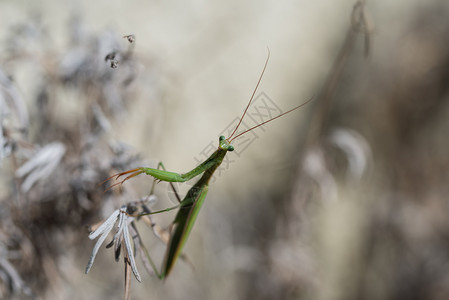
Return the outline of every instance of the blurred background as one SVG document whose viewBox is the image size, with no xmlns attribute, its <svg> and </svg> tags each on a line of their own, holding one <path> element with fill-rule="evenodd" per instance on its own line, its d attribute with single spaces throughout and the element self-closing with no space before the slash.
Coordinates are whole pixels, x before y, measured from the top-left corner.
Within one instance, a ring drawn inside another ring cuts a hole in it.
<svg viewBox="0 0 449 300">
<path fill-rule="evenodd" d="M 102 221 L 122 205 L 148 195 L 153 180 L 143 175 L 105 193 L 100 183 L 114 173 L 140 166 L 154 167 L 161 160 L 170 171 L 188 172 L 217 145 L 219 134 L 227 134 L 244 109 L 259 78 L 269 49 L 272 56 L 244 125 L 248 127 L 315 97 L 312 103 L 248 134 L 243 141 L 236 140 L 236 148 L 216 175 L 184 251 L 193 265 L 179 260 L 169 278 L 163 282 L 145 272 L 138 256 L 136 261 L 143 283 L 131 278 L 131 299 L 446 299 L 449 294 L 449 104 L 449 1 L 351 1 L 188 1 L 4 1 L 0 5 L 0 299 L 123 299 L 124 290 L 124 262 L 114 262 L 113 250 L 102 247 L 89 274 L 83 274 L 95 242 L 88 239 L 89 227 Z M 148 250 L 160 266 L 165 247 L 145 224 L 136 223 Z M 156 185 L 156 210 L 174 205 L 174 198 L 166 182 Z M 154 216 L 153 220 L 163 227 L 169 226 L 175 212 Z M 190 186 L 186 184 L 177 186 L 183 196 Z M 133 44 L 122 36 L 134 34 Z"/>
</svg>

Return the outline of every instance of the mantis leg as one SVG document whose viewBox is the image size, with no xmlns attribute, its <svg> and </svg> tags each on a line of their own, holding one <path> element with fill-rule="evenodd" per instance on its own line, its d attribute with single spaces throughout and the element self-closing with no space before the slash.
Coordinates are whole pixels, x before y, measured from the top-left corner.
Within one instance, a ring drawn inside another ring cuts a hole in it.
<svg viewBox="0 0 449 300">
<path fill-rule="evenodd" d="M 150 215 L 171 210 L 180 206 L 178 204 L 177 206 L 159 211 L 151 211 L 147 205 L 143 204 L 142 207 L 144 212 L 139 215 L 144 221 L 152 230 L 155 236 L 160 240 L 166 245 L 169 243 L 170 235 L 169 230 L 163 228 L 153 221 Z M 157 269 L 151 258 L 149 253 L 147 249 L 142 245 L 141 246 L 155 274 L 161 279 L 163 278 Z M 170 184 L 172 191 L 173 191 L 178 202 L 181 202 L 181 199 L 175 187 L 171 181 Z M 183 253 L 179 256 L 193 268 L 193 265 L 188 257 Z M 156 179 L 154 179 L 150 192 L 151 196 L 154 192 L 156 183 Z M 161 168 L 165 171 L 165 167 L 162 162 L 159 162 L 157 168 Z"/>
<path fill-rule="evenodd" d="M 179 207 L 179 205 L 175 205 L 177 206 L 170 207 L 162 210 L 156 211 L 152 211 L 147 208 L 149 207 L 144 206 L 144 212 L 138 216 L 147 216 L 164 212 L 167 212 L 171 210 L 175 209 Z M 171 188 L 174 193 L 176 198 L 179 204 L 181 201 L 181 199 L 175 187 L 172 182 L 169 182 Z M 151 196 L 154 192 L 155 187 L 156 183 L 156 179 L 154 179 L 153 182 L 150 192 Z M 162 162 L 159 162 L 157 168 L 157 169 L 162 168 L 165 172 L 165 167 Z"/>
<path fill-rule="evenodd" d="M 110 186 L 107 190 L 108 190 L 118 185 L 122 184 L 126 181 L 138 175 L 143 174 L 149 175 L 160 181 L 173 182 L 184 182 L 189 179 L 181 174 L 176 173 L 158 169 L 148 168 L 140 167 L 142 168 L 137 168 L 133 169 L 123 172 L 115 174 L 106 179 L 103 183 L 104 183 L 112 179 L 118 180 L 121 177 L 127 175 L 124 179 Z"/>
<path fill-rule="evenodd" d="M 174 193 L 176 198 L 179 204 L 181 201 L 181 199 L 173 183 L 174 182 L 169 182 L 169 184 Z M 161 168 L 164 171 L 166 171 L 166 169 L 163 163 L 161 162 L 159 162 L 157 168 L 157 169 Z M 156 180 L 157 179 L 153 180 L 152 188 L 151 189 L 150 194 L 153 194 L 154 189 L 156 184 Z"/>
<path fill-rule="evenodd" d="M 165 229 L 160 226 L 152 220 L 151 215 L 154 214 L 172 210 L 180 206 L 179 205 L 166 209 L 158 211 L 151 211 L 147 205 L 144 204 L 142 205 L 143 211 L 138 217 L 143 217 L 144 222 L 150 227 L 152 228 L 153 232 L 157 238 L 161 240 L 164 244 L 168 244 L 169 238 L 169 232 Z M 172 182 L 169 182 L 170 186 L 176 197 L 179 203 L 181 202 L 180 197 L 177 191 Z M 150 195 L 153 195 L 156 183 L 156 179 L 154 179 L 150 192 Z M 157 166 L 157 169 L 161 168 L 165 171 L 166 170 L 164 164 L 160 161 Z"/>
<path fill-rule="evenodd" d="M 181 174 L 166 171 L 164 166 L 162 162 L 159 162 L 156 169 L 150 168 L 146 168 L 142 167 L 133 169 L 115 174 L 111 176 L 101 183 L 103 184 L 113 179 L 117 180 L 121 177 L 126 176 L 124 179 L 108 187 L 105 191 L 107 191 L 118 185 L 122 184 L 126 181 L 132 178 L 141 174 L 146 174 L 151 176 L 160 181 L 173 182 L 183 182 L 191 178 L 186 177 Z M 152 191 L 154 189 L 155 181 L 153 181 Z M 180 198 L 178 198 L 178 202 L 180 202 Z M 160 167 L 164 170 L 159 169 Z M 173 184 L 172 187 L 174 189 Z"/>
</svg>

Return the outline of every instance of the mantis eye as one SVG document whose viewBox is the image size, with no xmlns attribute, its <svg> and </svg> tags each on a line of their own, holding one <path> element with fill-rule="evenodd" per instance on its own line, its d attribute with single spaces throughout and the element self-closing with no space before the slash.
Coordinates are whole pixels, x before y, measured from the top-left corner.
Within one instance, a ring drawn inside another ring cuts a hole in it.
<svg viewBox="0 0 449 300">
<path fill-rule="evenodd" d="M 231 145 L 230 145 L 227 150 L 230 151 L 234 151 L 234 147 Z"/>
<path fill-rule="evenodd" d="M 221 141 L 225 139 L 225 136 L 220 136 L 219 139 L 219 141 Z"/>
</svg>

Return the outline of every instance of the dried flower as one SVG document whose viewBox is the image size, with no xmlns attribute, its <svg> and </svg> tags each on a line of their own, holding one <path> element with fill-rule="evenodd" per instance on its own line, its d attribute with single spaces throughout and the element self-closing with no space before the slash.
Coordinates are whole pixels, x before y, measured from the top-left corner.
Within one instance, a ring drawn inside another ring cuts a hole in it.
<svg viewBox="0 0 449 300">
<path fill-rule="evenodd" d="M 94 247 L 85 271 L 86 275 L 88 273 L 92 266 L 99 249 L 117 222 L 117 230 L 111 242 L 105 247 L 109 248 L 114 244 L 116 260 L 118 260 L 121 246 L 124 242 L 126 255 L 131 266 L 132 271 L 137 280 L 141 283 L 141 278 L 138 272 L 135 261 L 134 254 L 131 244 L 131 240 L 128 227 L 132 222 L 135 219 L 129 215 L 127 211 L 127 206 L 123 205 L 120 209 L 114 211 L 108 219 L 97 229 L 89 234 L 89 238 L 92 240 L 101 235 Z"/>
<path fill-rule="evenodd" d="M 12 294 L 18 291 L 22 291 L 25 295 L 32 296 L 32 291 L 25 283 L 19 274 L 11 263 L 7 259 L 7 251 L 5 245 L 0 244 L 0 278 L 8 283 L 8 285 Z M 5 296 L 0 294 L 1 297 Z"/>
<path fill-rule="evenodd" d="M 37 151 L 34 156 L 19 168 L 16 172 L 16 176 L 21 177 L 21 178 L 26 177 L 21 187 L 22 191 L 25 192 L 29 191 L 31 188 L 38 180 L 49 177 L 53 172 L 59 165 L 66 151 L 65 145 L 59 142 L 56 142 L 49 144 Z"/>
<path fill-rule="evenodd" d="M 114 69 L 118 67 L 119 62 L 119 58 L 121 55 L 121 54 L 115 51 L 113 51 L 105 56 L 104 60 L 106 61 L 104 62 L 110 62 L 110 67 Z"/>
<path fill-rule="evenodd" d="M 29 118 L 27 109 L 25 103 L 18 90 L 10 78 L 0 69 L 0 106 L 5 105 L 9 106 L 9 110 L 14 111 L 18 119 L 19 123 L 20 129 L 23 130 L 27 129 L 29 124 Z M 4 114 L 8 112 L 6 106 L 2 109 L 0 109 L 0 113 Z"/>
</svg>

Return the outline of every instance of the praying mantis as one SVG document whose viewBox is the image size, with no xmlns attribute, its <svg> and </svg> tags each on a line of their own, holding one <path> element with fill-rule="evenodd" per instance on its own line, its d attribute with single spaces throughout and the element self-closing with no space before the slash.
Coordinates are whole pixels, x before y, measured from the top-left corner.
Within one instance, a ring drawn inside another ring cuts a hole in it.
<svg viewBox="0 0 449 300">
<path fill-rule="evenodd" d="M 171 226 L 169 239 L 163 262 L 161 271 L 154 270 L 160 279 L 166 278 L 170 273 L 177 260 L 181 255 L 184 246 L 192 229 L 199 212 L 206 197 L 209 187 L 209 182 L 214 173 L 223 161 L 228 152 L 232 152 L 234 149 L 232 142 L 246 133 L 256 128 L 283 116 L 309 103 L 313 98 L 279 115 L 237 134 L 236 133 L 252 102 L 255 94 L 262 79 L 270 57 L 269 52 L 264 66 L 255 88 L 247 105 L 237 125 L 229 137 L 220 136 L 217 150 L 212 154 L 203 162 L 189 172 L 183 173 L 178 173 L 166 171 L 162 163 L 158 163 L 163 169 L 140 167 L 116 174 L 108 178 L 106 181 L 113 179 L 117 180 L 123 176 L 127 176 L 122 180 L 108 188 L 109 189 L 141 174 L 149 175 L 160 181 L 171 182 L 184 182 L 192 179 L 202 174 L 201 178 L 190 188 L 183 200 L 176 206 L 162 210 L 148 213 L 141 214 L 140 216 L 159 213 L 171 210 L 179 207 L 179 209 Z"/>
</svg>

